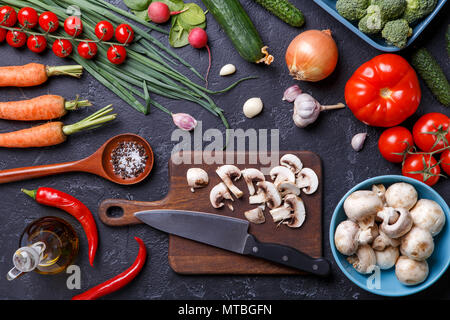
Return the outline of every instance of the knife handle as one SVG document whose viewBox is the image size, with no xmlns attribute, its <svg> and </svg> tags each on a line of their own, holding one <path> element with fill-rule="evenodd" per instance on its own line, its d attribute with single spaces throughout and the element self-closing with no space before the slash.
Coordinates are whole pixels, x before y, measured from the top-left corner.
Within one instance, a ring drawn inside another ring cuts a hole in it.
<svg viewBox="0 0 450 320">
<path fill-rule="evenodd" d="M 314 258 L 302 252 L 290 247 L 278 244 L 259 242 L 256 238 L 249 234 L 245 244 L 244 253 L 260 258 L 261 258 L 297 269 L 311 273 L 316 275 L 325 276 L 330 273 L 330 266 L 329 261 L 324 258 Z"/>
</svg>

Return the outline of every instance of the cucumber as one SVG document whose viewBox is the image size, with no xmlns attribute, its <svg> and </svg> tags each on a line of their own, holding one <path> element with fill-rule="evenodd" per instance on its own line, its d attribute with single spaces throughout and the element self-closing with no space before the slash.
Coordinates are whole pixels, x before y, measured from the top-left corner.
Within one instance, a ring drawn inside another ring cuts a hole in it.
<svg viewBox="0 0 450 320">
<path fill-rule="evenodd" d="M 416 70 L 423 79 L 432 92 L 439 101 L 441 103 L 446 106 L 450 106 L 450 85 L 446 77 L 435 58 L 424 48 L 419 48 L 412 56 L 412 64 Z"/>
<path fill-rule="evenodd" d="M 220 25 L 232 42 L 241 57 L 250 62 L 258 63 L 263 62 L 266 64 L 271 64 L 273 57 L 267 53 L 267 48 L 263 43 L 259 34 L 251 20 L 238 0 L 201 0 Z"/>
<path fill-rule="evenodd" d="M 283 21 L 292 26 L 297 27 L 301 27 L 305 22 L 304 16 L 301 11 L 292 4 L 287 0 L 253 0 L 262 6 L 268 11 L 275 15 Z"/>
</svg>

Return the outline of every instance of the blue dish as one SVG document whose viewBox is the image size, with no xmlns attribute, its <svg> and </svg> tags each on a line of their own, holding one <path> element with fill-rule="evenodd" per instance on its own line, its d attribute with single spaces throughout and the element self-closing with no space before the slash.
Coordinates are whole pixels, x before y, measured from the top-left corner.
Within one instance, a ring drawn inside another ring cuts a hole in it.
<svg viewBox="0 0 450 320">
<path fill-rule="evenodd" d="M 312 0 L 316 3 L 357 35 L 368 43 L 372 46 L 379 50 L 387 52 L 393 52 L 400 51 L 401 49 L 387 44 L 384 39 L 381 38 L 381 36 L 370 36 L 365 34 L 359 30 L 357 26 L 357 22 L 351 22 L 342 17 L 336 10 L 336 0 Z M 415 40 L 422 32 L 445 4 L 448 0 L 439 0 L 436 7 L 432 13 L 431 13 L 417 24 L 414 26 L 412 35 L 409 39 L 407 46 L 414 42 Z"/>
<path fill-rule="evenodd" d="M 366 180 L 352 188 L 341 200 L 334 211 L 330 226 L 329 234 L 332 253 L 337 264 L 344 274 L 354 283 L 361 288 L 375 294 L 385 296 L 404 296 L 413 294 L 423 290 L 435 283 L 445 272 L 450 264 L 450 210 L 448 205 L 444 200 L 434 189 L 419 181 L 408 177 L 393 175 L 385 175 L 376 177 Z M 370 190 L 373 184 L 383 184 L 387 187 L 395 182 L 405 182 L 413 185 L 417 191 L 419 199 L 428 199 L 436 201 L 442 208 L 446 216 L 446 222 L 442 230 L 438 235 L 434 237 L 435 247 L 433 254 L 427 261 L 429 266 L 429 274 L 427 278 L 423 283 L 413 286 L 406 286 L 399 282 L 395 274 L 394 268 L 380 271 L 380 288 L 368 288 L 368 280 L 373 274 L 365 275 L 358 273 L 346 259 L 347 257 L 338 252 L 335 246 L 334 239 L 334 233 L 339 223 L 347 219 L 343 208 L 343 204 L 346 198 L 352 193 L 357 190 Z"/>
</svg>

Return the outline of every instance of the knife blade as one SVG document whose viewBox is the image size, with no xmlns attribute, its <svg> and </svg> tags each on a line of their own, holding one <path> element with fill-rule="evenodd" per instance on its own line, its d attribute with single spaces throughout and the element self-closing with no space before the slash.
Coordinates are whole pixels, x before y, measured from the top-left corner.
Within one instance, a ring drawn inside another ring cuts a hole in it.
<svg viewBox="0 0 450 320">
<path fill-rule="evenodd" d="M 330 270 L 329 262 L 323 258 L 314 258 L 294 248 L 279 244 L 259 242 L 255 237 L 248 233 L 249 222 L 245 220 L 213 214 L 192 211 L 172 210 L 148 210 L 135 213 L 135 217 L 144 223 L 154 228 L 164 232 L 210 245 L 240 254 L 249 255 L 264 259 L 318 275 L 324 276 L 329 274 Z"/>
</svg>

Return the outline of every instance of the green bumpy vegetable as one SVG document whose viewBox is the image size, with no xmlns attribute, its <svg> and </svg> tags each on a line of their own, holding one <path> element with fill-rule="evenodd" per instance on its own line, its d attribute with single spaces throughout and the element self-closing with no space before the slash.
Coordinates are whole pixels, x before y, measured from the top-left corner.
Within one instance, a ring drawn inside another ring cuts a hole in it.
<svg viewBox="0 0 450 320">
<path fill-rule="evenodd" d="M 450 85 L 444 73 L 435 59 L 425 48 L 420 48 L 413 54 L 412 59 L 412 64 L 416 70 L 425 82 L 435 96 L 439 102 L 448 107 L 450 106 Z"/>
<path fill-rule="evenodd" d="M 409 26 L 408 22 L 403 19 L 399 19 L 387 22 L 382 31 L 382 36 L 386 41 L 387 43 L 395 46 L 399 48 L 403 48 L 406 46 L 408 38 L 412 35 L 412 30 Z"/>
<path fill-rule="evenodd" d="M 433 11 L 437 4 L 438 0 L 406 0 L 407 4 L 405 11 L 402 17 L 403 19 L 407 20 L 410 25 L 413 25 Z"/>
<path fill-rule="evenodd" d="M 406 0 L 378 0 L 375 4 L 380 6 L 380 7 L 382 18 L 387 21 L 390 21 L 399 18 L 405 12 L 407 5 L 407 4 Z"/>
<path fill-rule="evenodd" d="M 386 22 L 382 19 L 380 7 L 376 5 L 370 5 L 367 9 L 367 14 L 360 20 L 358 24 L 358 28 L 363 32 L 367 34 L 374 34 L 378 33 L 382 31 L 384 27 Z"/>
<path fill-rule="evenodd" d="M 366 15 L 366 11 L 370 4 L 369 0 L 338 0 L 336 3 L 336 8 L 339 14 L 346 19 L 352 21 L 361 19 Z"/>
<path fill-rule="evenodd" d="M 275 15 L 283 21 L 292 26 L 297 27 L 301 27 L 305 23 L 305 19 L 303 13 L 297 8 L 287 0 L 253 0 L 262 6 L 267 10 Z"/>
</svg>

